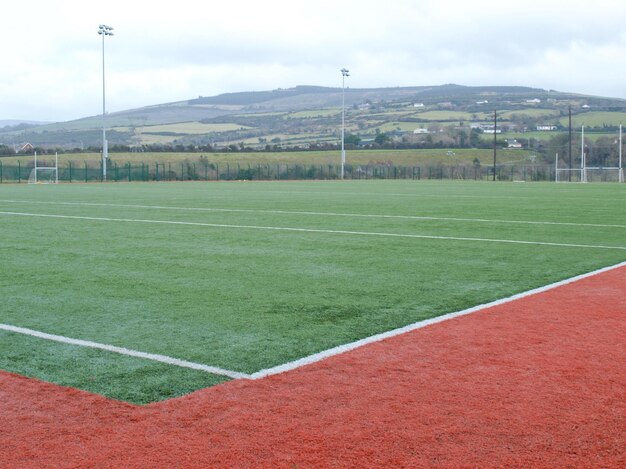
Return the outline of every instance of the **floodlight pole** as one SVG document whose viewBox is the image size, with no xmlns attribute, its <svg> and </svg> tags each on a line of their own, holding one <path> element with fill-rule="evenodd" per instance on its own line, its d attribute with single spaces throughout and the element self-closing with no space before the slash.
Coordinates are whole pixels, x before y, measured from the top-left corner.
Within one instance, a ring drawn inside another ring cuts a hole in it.
<svg viewBox="0 0 626 469">
<path fill-rule="evenodd" d="M 341 69 L 342 77 L 342 120 L 341 143 L 341 179 L 344 180 L 344 173 L 346 157 L 345 156 L 345 78 L 349 76 L 349 70 L 343 68 Z"/>
<path fill-rule="evenodd" d="M 496 181 L 496 171 L 497 149 L 497 110 L 494 110 L 494 130 L 493 151 L 493 181 Z"/>
<path fill-rule="evenodd" d="M 624 168 L 622 165 L 622 124 L 620 124 L 619 127 L 619 165 L 618 163 L 619 169 L 619 182 L 624 182 Z"/>
<path fill-rule="evenodd" d="M 569 165 L 568 177 L 568 181 L 571 182 L 572 164 L 572 117 L 571 104 L 569 107 L 569 150 L 568 154 L 569 160 L 568 167 Z"/>
<path fill-rule="evenodd" d="M 582 182 L 587 182 L 586 173 L 586 158 L 584 144 L 584 125 L 582 125 L 581 130 L 581 173 L 580 178 Z"/>
<path fill-rule="evenodd" d="M 106 182 L 106 168 L 108 156 L 108 143 L 106 139 L 106 126 L 105 117 L 106 113 L 105 100 L 105 57 L 104 40 L 105 36 L 113 36 L 112 27 L 103 24 L 99 24 L 98 34 L 102 36 L 102 181 Z"/>
</svg>

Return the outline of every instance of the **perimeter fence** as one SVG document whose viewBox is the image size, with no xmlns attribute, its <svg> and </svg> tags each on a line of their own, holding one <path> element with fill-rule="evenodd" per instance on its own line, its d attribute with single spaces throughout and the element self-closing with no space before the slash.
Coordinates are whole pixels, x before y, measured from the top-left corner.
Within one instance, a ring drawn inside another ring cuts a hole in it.
<svg viewBox="0 0 626 469">
<path fill-rule="evenodd" d="M 232 180 L 333 180 L 341 178 L 341 166 L 335 165 L 219 163 L 199 162 L 141 163 L 112 164 L 107 165 L 107 182 L 160 181 L 209 181 Z M 415 180 L 430 179 L 447 179 L 480 180 L 493 178 L 493 167 L 473 165 L 433 165 L 413 166 L 381 164 L 383 165 L 344 165 L 344 179 L 411 179 Z M 510 181 L 555 181 L 555 167 L 548 165 L 507 165 L 496 165 L 496 179 Z M 102 182 L 102 165 L 85 162 L 68 162 L 58 166 L 58 182 Z M 23 164 L 4 164 L 0 160 L 0 183 L 26 183 L 33 168 L 33 163 Z"/>
</svg>

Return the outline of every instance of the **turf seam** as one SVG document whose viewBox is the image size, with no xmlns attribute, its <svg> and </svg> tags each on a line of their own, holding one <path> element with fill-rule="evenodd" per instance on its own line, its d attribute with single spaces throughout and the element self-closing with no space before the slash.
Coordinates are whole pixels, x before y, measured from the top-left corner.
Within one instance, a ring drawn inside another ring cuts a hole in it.
<svg viewBox="0 0 626 469">
<path fill-rule="evenodd" d="M 616 250 L 626 250 L 626 246 L 593 245 L 572 243 L 562 243 L 535 241 L 482 238 L 460 237 L 428 235 L 359 231 L 285 227 L 225 224 L 164 220 L 137 219 L 83 216 L 51 214 L 43 214 L 22 212 L 0 211 L 1 215 L 49 218 L 96 221 L 111 222 L 159 224 L 164 224 L 184 226 L 196 226 L 218 228 L 264 230 L 329 234 L 340 234 L 362 236 L 372 236 L 419 239 L 478 242 L 485 242 L 530 245 L 577 248 Z"/>
<path fill-rule="evenodd" d="M 26 328 L 5 324 L 0 324 L 0 330 L 26 335 L 67 344 L 92 348 L 181 367 L 229 377 L 233 379 L 242 379 L 255 380 L 291 371 L 364 346 L 432 325 L 487 309 L 547 291 L 616 269 L 626 267 L 626 261 L 617 264 L 599 269 L 501 299 L 414 323 L 409 325 L 325 350 L 290 362 L 249 374 L 179 359 L 163 355 L 143 352 L 116 346 L 51 334 Z"/>
</svg>

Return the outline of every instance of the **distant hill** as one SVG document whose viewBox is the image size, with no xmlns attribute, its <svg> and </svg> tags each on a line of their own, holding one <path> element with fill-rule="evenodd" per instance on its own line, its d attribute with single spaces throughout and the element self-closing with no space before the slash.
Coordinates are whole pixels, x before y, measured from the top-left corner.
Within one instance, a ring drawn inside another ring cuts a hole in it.
<svg viewBox="0 0 626 469">
<path fill-rule="evenodd" d="M 141 146 L 146 145 L 226 145 L 234 143 L 256 147 L 272 144 L 298 146 L 337 141 L 342 99 L 342 89 L 316 86 L 298 86 L 287 89 L 230 93 L 207 97 L 201 96 L 180 102 L 160 104 L 107 114 L 108 139 L 111 145 Z M 585 112 L 608 113 L 593 117 L 609 125 L 626 110 L 626 100 L 518 86 L 469 86 L 446 84 L 446 85 L 365 89 L 345 88 L 346 130 L 364 140 L 373 139 L 377 132 L 387 132 L 398 138 L 419 128 L 426 135 L 429 127 L 472 124 L 491 121 L 494 109 L 504 115 L 503 125 L 508 121 L 518 129 L 531 130 L 535 124 L 562 126 L 559 120 L 571 108 L 575 116 Z M 101 115 L 71 121 L 20 128 L 4 127 L 0 120 L 0 141 L 30 142 L 36 146 L 66 148 L 98 148 L 101 144 Z"/>
<path fill-rule="evenodd" d="M 0 130 L 5 127 L 10 126 L 26 125 L 30 126 L 37 125 L 43 125 L 51 123 L 49 122 L 42 121 L 22 120 L 0 120 Z"/>
</svg>

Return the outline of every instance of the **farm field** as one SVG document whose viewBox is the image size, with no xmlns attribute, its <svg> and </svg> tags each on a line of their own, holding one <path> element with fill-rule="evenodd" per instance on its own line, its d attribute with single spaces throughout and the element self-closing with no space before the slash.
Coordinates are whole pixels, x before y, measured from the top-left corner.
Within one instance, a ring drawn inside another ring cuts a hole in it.
<svg viewBox="0 0 626 469">
<path fill-rule="evenodd" d="M 1 324 L 168 357 L 215 368 L 215 373 L 34 337 L 5 329 L 0 331 L 0 369 L 141 404 L 177 396 L 242 375 L 249 376 L 319 352 L 432 317 L 482 304 L 626 260 L 626 193 L 620 184 L 567 185 L 457 182 L 355 181 L 347 182 L 198 183 L 35 185 L 0 185 L 1 266 L 0 270 Z"/>
</svg>

